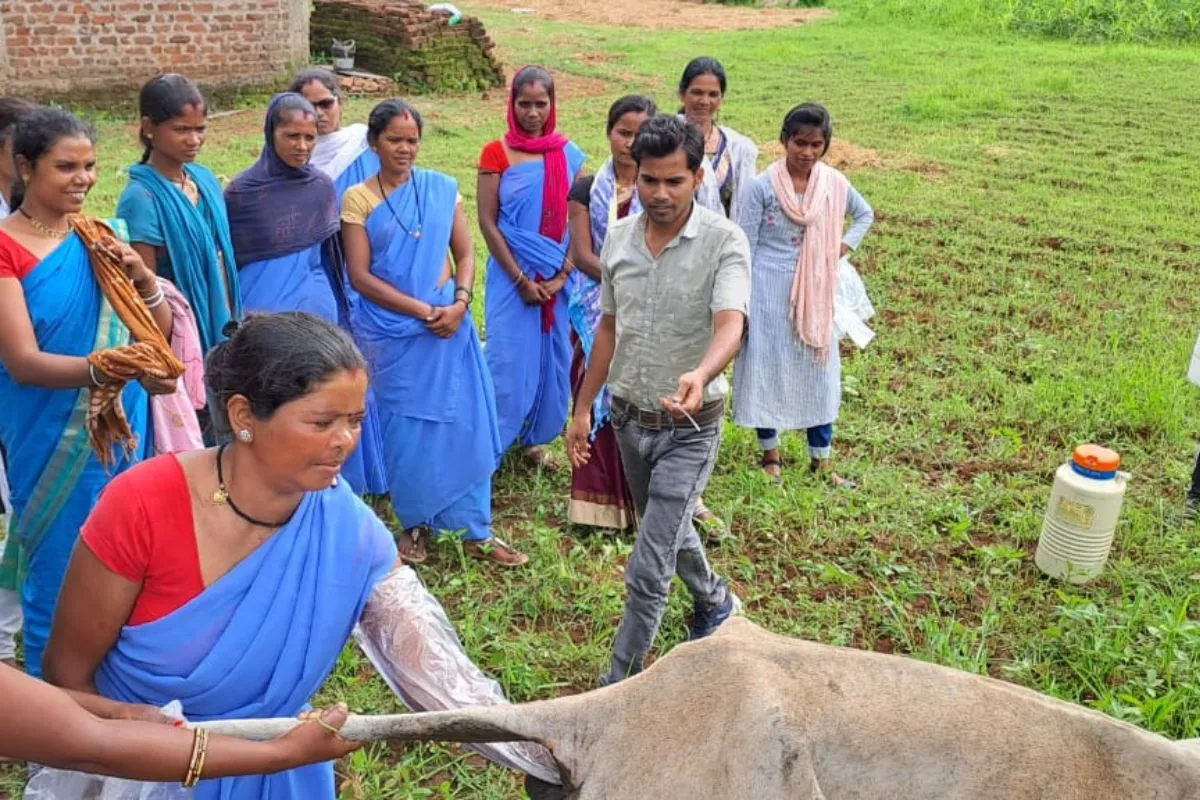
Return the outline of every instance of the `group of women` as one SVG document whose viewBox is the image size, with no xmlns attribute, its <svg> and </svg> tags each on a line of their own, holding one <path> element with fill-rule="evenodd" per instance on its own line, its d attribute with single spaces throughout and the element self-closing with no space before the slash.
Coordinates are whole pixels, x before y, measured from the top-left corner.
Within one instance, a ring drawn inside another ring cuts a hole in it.
<svg viewBox="0 0 1200 800">
<path fill-rule="evenodd" d="M 515 445 L 537 466 L 555 466 L 545 446 L 561 433 L 585 369 L 599 315 L 600 255 L 607 230 L 617 219 L 640 212 L 632 145 L 640 126 L 659 111 L 651 98 L 633 95 L 614 102 L 606 121 L 611 154 L 592 175 L 582 175 L 585 154 L 557 129 L 555 80 L 541 67 L 525 67 L 512 80 L 506 134 L 484 147 L 479 160 L 476 216 L 488 248 L 484 348 L 471 317 L 476 272 L 469 216 L 454 178 L 416 165 L 423 141 L 423 117 L 404 99 L 380 102 L 365 124 L 344 124 L 338 83 L 327 70 L 306 71 L 268 106 L 261 157 L 225 188 L 197 161 L 207 134 L 207 105 L 194 84 L 178 74 L 156 77 L 140 93 L 142 160 L 132 167 L 114 219 L 105 224 L 81 214 L 97 174 L 92 128 L 62 110 L 20 105 L 0 134 L 14 173 L 0 232 L 0 432 L 12 474 L 12 521 L 2 577 L 19 591 L 25 613 L 25 668 L 75 691 L 112 698 L 131 716 L 178 697 L 190 717 L 297 714 L 332 669 L 338 653 L 381 582 L 402 562 L 423 562 L 429 537 L 456 531 L 470 555 L 515 567 L 528 558 L 492 532 L 491 480 L 503 454 Z M 764 471 L 779 476 L 779 431 L 807 429 L 813 468 L 826 468 L 841 389 L 833 298 L 840 258 L 861 240 L 872 220 L 870 208 L 839 172 L 821 163 L 833 134 L 827 111 L 810 104 L 789 111 L 780 134 L 786 156 L 758 176 L 754 143 L 716 120 L 728 83 L 720 63 L 704 57 L 690 62 L 679 84 L 682 112 L 705 135 L 706 157 L 698 202 L 741 223 L 754 251 L 750 336 L 735 370 L 735 422 L 758 429 Z M 594 408 L 594 458 L 572 474 L 570 520 L 607 528 L 629 527 L 634 516 L 603 394 Z M 221 797 L 258 797 L 273 786 L 287 796 L 332 797 L 329 769 L 315 768 L 225 784 Z M 388 495 L 402 531 L 398 547 L 362 497 Z"/>
</svg>

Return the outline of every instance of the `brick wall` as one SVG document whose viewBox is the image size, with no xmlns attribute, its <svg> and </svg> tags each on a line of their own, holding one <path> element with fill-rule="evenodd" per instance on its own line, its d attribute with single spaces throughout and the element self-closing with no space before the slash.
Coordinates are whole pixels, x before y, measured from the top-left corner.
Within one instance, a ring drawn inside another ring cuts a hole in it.
<svg viewBox="0 0 1200 800">
<path fill-rule="evenodd" d="M 356 41 L 356 67 L 391 77 L 408 92 L 448 92 L 479 90 L 503 85 L 504 77 L 501 65 L 494 56 L 494 44 L 477 18 L 464 16 L 458 25 L 449 25 L 449 14 L 430 11 L 420 0 L 315 0 L 311 21 L 311 45 L 314 54 L 327 57 L 333 39 Z"/>
<path fill-rule="evenodd" d="M 267 82 L 308 60 L 309 0 L 0 0 L 0 93 L 33 96 L 67 93 L 127 91 L 164 70 L 183 73 L 205 85 L 241 85 Z"/>
</svg>

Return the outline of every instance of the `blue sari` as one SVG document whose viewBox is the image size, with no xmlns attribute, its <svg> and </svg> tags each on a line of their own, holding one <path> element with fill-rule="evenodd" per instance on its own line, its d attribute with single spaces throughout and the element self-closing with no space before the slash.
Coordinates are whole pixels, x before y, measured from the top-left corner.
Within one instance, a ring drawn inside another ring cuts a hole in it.
<svg viewBox="0 0 1200 800">
<path fill-rule="evenodd" d="M 485 351 L 495 390 L 501 442 L 504 450 L 518 442 L 522 447 L 548 443 L 560 435 L 566 423 L 570 400 L 570 368 L 572 356 L 566 292 L 559 292 L 553 305 L 554 323 L 549 331 L 543 332 L 543 308 L 524 303 L 512 278 L 489 256 L 487 269 L 485 311 L 487 344 Z M 500 175 L 498 226 L 519 266 L 530 280 L 550 278 L 562 267 L 569 243 L 569 234 L 559 243 L 541 235 L 544 163 L 539 159 L 512 165 Z M 586 157 L 572 142 L 566 146 L 569 179 L 572 183 Z"/>
<path fill-rule="evenodd" d="M 12 588 L 20 587 L 25 618 L 24 639 L 26 667 L 29 674 L 40 678 L 42 657 L 67 565 L 81 526 L 110 477 L 91 448 L 85 424 L 90 392 L 83 389 L 52 389 L 18 384 L 0 365 L 0 434 L 12 469 L 9 476 L 14 513 L 4 558 L 5 582 Z M 96 280 L 83 241 L 74 233 L 38 264 L 21 282 L 40 351 L 82 358 L 93 351 L 130 344 L 130 333 L 106 300 Z M 152 451 L 148 394 L 134 381 L 123 392 L 122 403 L 139 445 L 132 462 Z M 125 469 L 131 463 L 118 448 L 113 475 Z"/>
<path fill-rule="evenodd" d="M 96 672 L 95 685 L 102 695 L 116 700 L 159 705 L 179 698 L 186 718 L 197 721 L 233 718 L 293 717 L 301 712 L 332 671 L 376 584 L 392 570 L 397 552 L 389 531 L 343 482 L 330 489 L 307 494 L 290 522 L 235 567 L 182 607 L 167 616 L 141 626 L 126 626 Z M 322 763 L 274 775 L 203 781 L 196 790 L 194 800 L 333 800 L 335 795 L 333 763 Z"/>
<path fill-rule="evenodd" d="M 166 249 L 168 260 L 159 264 L 161 276 L 175 283 L 194 310 L 203 349 L 205 353 L 225 338 L 221 332 L 227 322 L 242 316 L 241 298 L 234 252 L 224 198 L 218 181 L 206 167 L 193 164 L 184 164 L 184 169 L 199 189 L 200 203 L 194 206 L 180 189 L 149 164 L 134 164 L 129 171 L 130 181 L 120 197 L 117 213 L 129 226 L 131 240 Z"/>
<path fill-rule="evenodd" d="M 353 326 L 371 366 L 373 387 L 379 406 L 393 509 L 405 529 L 428 523 L 436 530 L 465 531 L 465 540 L 480 541 L 491 537 L 491 479 L 502 452 L 497 423 L 492 382 L 473 321 L 468 313 L 454 336 L 444 340 L 428 330 L 423 321 L 378 305 L 363 297 L 357 305 Z M 389 204 L 380 204 L 365 223 L 372 254 L 371 273 L 405 294 L 436 306 L 453 304 L 455 287 L 453 279 L 439 286 L 449 248 L 458 193 L 456 181 L 441 173 L 415 168 L 409 181 L 392 192 Z M 416 192 L 424 224 L 419 238 L 410 236 L 393 217 L 393 209 L 410 231 L 418 226 Z"/>
</svg>

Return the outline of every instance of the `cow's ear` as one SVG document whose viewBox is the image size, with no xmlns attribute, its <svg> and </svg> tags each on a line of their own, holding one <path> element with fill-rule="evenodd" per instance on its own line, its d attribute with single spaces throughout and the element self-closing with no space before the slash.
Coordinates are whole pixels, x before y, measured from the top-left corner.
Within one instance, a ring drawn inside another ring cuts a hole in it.
<svg viewBox="0 0 1200 800">
<path fill-rule="evenodd" d="M 530 800 L 565 800 L 568 796 L 568 790 L 564 787 L 547 783 L 527 774 L 525 781 L 525 788 Z"/>
</svg>

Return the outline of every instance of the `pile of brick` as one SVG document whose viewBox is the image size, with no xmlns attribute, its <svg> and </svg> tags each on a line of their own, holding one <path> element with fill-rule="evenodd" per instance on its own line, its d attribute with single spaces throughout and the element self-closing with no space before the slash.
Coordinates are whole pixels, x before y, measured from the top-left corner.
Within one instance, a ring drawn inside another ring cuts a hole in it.
<svg viewBox="0 0 1200 800">
<path fill-rule="evenodd" d="M 404 91 L 414 93 L 477 91 L 504 85 L 503 68 L 494 55 L 494 45 L 479 19 L 465 15 L 454 26 L 448 13 L 430 10 L 418 0 L 315 0 L 310 21 L 310 46 L 314 55 L 328 57 L 333 40 L 353 40 L 356 44 L 355 67 L 393 78 Z"/>
</svg>

